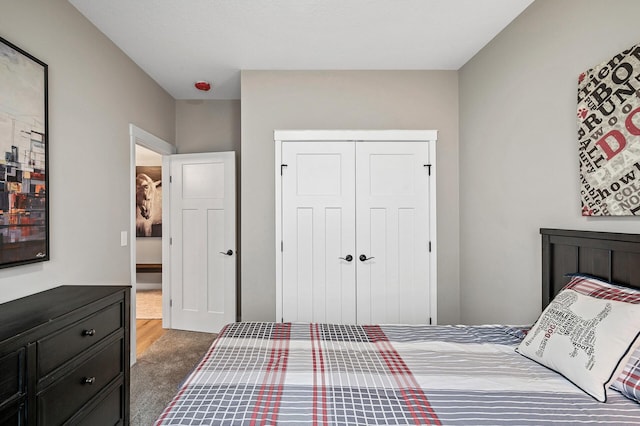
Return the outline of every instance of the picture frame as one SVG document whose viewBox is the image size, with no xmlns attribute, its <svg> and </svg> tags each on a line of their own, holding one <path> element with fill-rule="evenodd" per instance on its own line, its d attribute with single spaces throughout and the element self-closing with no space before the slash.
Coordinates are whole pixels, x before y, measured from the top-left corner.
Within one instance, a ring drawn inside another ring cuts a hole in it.
<svg viewBox="0 0 640 426">
<path fill-rule="evenodd" d="M 50 260 L 49 223 L 49 205 L 48 114 L 48 65 L 0 36 L 0 268 L 4 268 Z"/>
<path fill-rule="evenodd" d="M 136 237 L 162 237 L 162 205 L 161 166 L 136 166 Z"/>
</svg>

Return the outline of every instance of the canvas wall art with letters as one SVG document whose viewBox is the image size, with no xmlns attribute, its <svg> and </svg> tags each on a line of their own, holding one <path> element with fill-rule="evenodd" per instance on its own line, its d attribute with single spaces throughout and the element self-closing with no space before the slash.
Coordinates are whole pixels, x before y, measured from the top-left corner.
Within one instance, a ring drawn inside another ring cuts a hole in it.
<svg viewBox="0 0 640 426">
<path fill-rule="evenodd" d="M 577 108 L 581 199 L 583 216 L 621 216 L 640 215 L 640 43 L 629 48 L 579 75 Z"/>
</svg>

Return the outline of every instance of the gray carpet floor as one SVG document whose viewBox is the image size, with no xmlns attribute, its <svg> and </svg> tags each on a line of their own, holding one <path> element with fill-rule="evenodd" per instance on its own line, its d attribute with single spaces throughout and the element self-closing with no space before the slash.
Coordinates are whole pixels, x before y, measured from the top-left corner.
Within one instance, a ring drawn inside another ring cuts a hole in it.
<svg viewBox="0 0 640 426">
<path fill-rule="evenodd" d="M 209 347 L 215 338 L 216 334 L 192 332 L 177 330 L 167 330 L 167 332 L 149 347 L 138 359 L 136 363 L 131 369 L 131 426 L 148 426 L 152 425 L 176 393 L 180 384 L 193 369 Z"/>
</svg>

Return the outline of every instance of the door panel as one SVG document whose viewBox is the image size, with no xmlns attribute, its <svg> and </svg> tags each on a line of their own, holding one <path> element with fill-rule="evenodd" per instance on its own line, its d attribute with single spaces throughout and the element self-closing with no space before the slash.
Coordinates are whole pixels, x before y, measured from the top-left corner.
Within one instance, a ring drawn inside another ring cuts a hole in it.
<svg viewBox="0 0 640 426">
<path fill-rule="evenodd" d="M 198 224 L 201 222 L 198 210 L 182 208 L 181 222 L 175 222 L 181 225 L 182 244 L 182 250 L 178 253 L 182 259 L 180 282 L 172 280 L 173 285 L 180 290 L 180 298 L 172 297 L 172 305 L 175 307 L 180 306 L 183 311 L 197 312 L 198 306 L 199 293 L 205 291 L 205 289 L 188 283 L 201 283 L 201 269 L 202 260 L 200 259 L 202 247 L 198 230 Z M 176 235 L 173 247 L 177 247 L 180 238 Z M 178 317 L 174 317 L 175 324 L 173 328 L 177 328 Z M 171 270 L 175 272 L 178 269 L 174 266 Z M 186 281 L 187 285 L 183 285 Z"/>
<path fill-rule="evenodd" d="M 344 323 L 355 323 L 355 262 L 340 260 L 350 253 L 354 257 L 355 231 L 354 153 L 353 143 L 337 142 L 284 142 L 282 146 L 283 172 L 282 182 L 283 264 L 283 320 Z"/>
<path fill-rule="evenodd" d="M 429 163 L 427 143 L 402 142 L 364 142 L 356 144 L 357 249 L 358 256 L 363 255 L 371 259 L 357 262 L 357 321 L 362 324 L 379 323 L 428 323 L 430 315 L 429 284 L 429 192 L 428 169 L 424 166 Z"/>
<path fill-rule="evenodd" d="M 235 154 L 231 152 L 218 153 L 171 155 L 171 224 L 172 229 L 171 260 L 171 328 L 205 332 L 219 332 L 224 325 L 235 320 L 236 259 L 235 212 Z M 225 254 L 231 249 L 231 255 Z"/>
<path fill-rule="evenodd" d="M 221 247 L 226 248 L 225 237 L 225 209 L 210 209 L 207 212 L 208 249 L 207 247 L 208 264 L 212 266 L 208 270 L 207 280 L 210 291 L 208 291 L 207 310 L 218 314 L 224 314 L 225 309 L 226 291 L 225 285 L 226 283 L 225 276 L 226 270 L 225 265 L 232 262 L 228 262 L 229 257 L 221 253 L 217 249 Z"/>
</svg>

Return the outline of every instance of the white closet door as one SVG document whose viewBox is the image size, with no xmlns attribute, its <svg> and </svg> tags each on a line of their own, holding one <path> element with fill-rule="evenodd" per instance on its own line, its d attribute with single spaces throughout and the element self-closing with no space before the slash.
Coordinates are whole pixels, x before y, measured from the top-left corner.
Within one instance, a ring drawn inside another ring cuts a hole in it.
<svg viewBox="0 0 640 426">
<path fill-rule="evenodd" d="M 429 173 L 428 169 L 429 159 L 428 143 L 402 142 L 362 142 L 356 144 L 356 160 L 357 262 L 357 322 L 361 324 L 384 323 L 429 323 L 430 313 L 429 286 Z M 370 259 L 361 261 L 362 255 Z"/>
<path fill-rule="evenodd" d="M 282 256 L 282 312 L 284 321 L 297 321 L 343 323 L 356 323 L 355 257 L 355 150 L 353 142 L 282 142 L 282 235 L 283 239 Z M 351 261 L 343 260 L 349 255 L 353 257 Z"/>
</svg>

